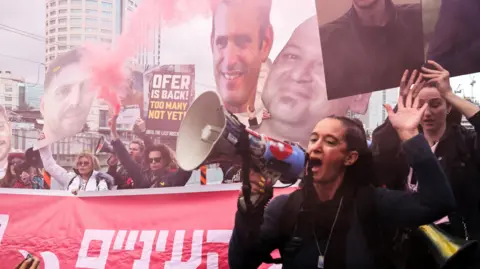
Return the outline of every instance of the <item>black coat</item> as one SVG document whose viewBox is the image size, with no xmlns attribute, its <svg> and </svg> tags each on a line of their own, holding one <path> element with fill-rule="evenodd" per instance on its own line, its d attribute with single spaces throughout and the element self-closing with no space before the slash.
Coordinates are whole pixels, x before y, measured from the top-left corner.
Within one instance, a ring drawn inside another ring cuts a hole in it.
<svg viewBox="0 0 480 269">
<path fill-rule="evenodd" d="M 468 130 L 461 126 L 455 123 L 449 123 L 444 135 L 440 140 L 435 151 L 435 154 L 446 174 L 453 191 L 457 203 L 457 207 L 455 211 L 450 212 L 449 217 L 454 235 L 464 237 L 465 233 L 462 221 L 466 223 L 470 238 L 476 239 L 480 239 L 480 142 L 477 134 L 480 130 L 480 111 L 468 120 L 473 126 L 475 130 Z M 390 123 L 387 120 L 383 125 L 377 128 L 374 132 L 372 138 L 372 149 L 374 156 L 374 160 L 377 177 L 383 180 L 378 185 L 386 185 L 389 189 L 404 190 L 407 183 L 409 171 L 409 166 L 406 161 L 405 156 L 400 147 L 400 141 L 396 133 Z"/>
</svg>

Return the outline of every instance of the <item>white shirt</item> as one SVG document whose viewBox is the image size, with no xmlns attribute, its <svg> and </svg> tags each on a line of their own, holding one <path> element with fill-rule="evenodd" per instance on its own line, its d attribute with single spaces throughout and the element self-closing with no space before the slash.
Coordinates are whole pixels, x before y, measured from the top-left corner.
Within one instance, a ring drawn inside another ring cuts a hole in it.
<svg viewBox="0 0 480 269">
<path fill-rule="evenodd" d="M 50 150 L 50 146 L 45 146 L 47 147 L 40 148 L 39 151 L 45 170 L 58 182 L 62 189 L 65 189 L 69 191 L 103 191 L 109 189 L 106 180 L 110 181 L 112 187 L 114 180 L 110 175 L 94 170 L 88 181 L 83 179 L 79 176 L 72 172 L 69 172 L 65 169 L 57 164 L 54 159 Z M 105 179 L 100 180 L 97 187 L 97 182 L 96 177 L 100 172 Z"/>
</svg>

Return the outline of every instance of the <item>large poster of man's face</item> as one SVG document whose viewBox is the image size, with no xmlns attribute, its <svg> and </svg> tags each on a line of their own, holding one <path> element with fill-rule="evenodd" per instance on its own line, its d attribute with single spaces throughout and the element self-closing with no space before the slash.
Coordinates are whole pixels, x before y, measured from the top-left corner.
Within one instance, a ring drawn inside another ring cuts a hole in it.
<svg viewBox="0 0 480 269">
<path fill-rule="evenodd" d="M 324 60 L 322 53 L 314 0 L 291 1 L 287 0 L 222 0 L 212 11 L 212 17 L 207 19 L 201 18 L 194 19 L 180 26 L 163 29 L 161 57 L 164 63 L 195 64 L 196 72 L 195 88 L 197 96 L 205 91 L 214 89 L 222 99 L 225 108 L 236 116 L 246 126 L 252 128 L 249 119 L 256 118 L 255 131 L 283 140 L 299 142 L 305 147 L 308 142 L 308 136 L 316 122 L 330 115 L 344 115 L 348 112 L 363 113 L 367 110 L 370 93 L 328 101 L 325 81 Z M 246 111 L 251 107 L 251 112 Z"/>
<path fill-rule="evenodd" d="M 340 0 L 336 1 L 316 0 L 317 13 L 325 71 L 325 76 L 328 99 L 333 99 L 397 87 L 405 69 L 413 70 L 420 69 L 425 61 L 423 28 L 422 19 L 422 8 L 420 0 Z"/>
<path fill-rule="evenodd" d="M 7 159 L 9 153 L 11 149 L 11 125 L 8 116 L 7 112 L 4 107 L 0 105 L 0 165 L 3 165 Z"/>
<path fill-rule="evenodd" d="M 97 92 L 89 85 L 90 72 L 86 65 L 81 63 L 82 55 L 81 49 L 76 49 L 60 55 L 49 65 L 45 78 L 44 89 L 44 94 L 41 104 L 41 112 L 44 119 L 44 124 L 43 131 L 45 134 L 45 138 L 39 142 L 36 148 L 40 148 L 58 141 L 66 137 L 73 136 L 81 131 L 87 119 L 92 104 Z"/>
<path fill-rule="evenodd" d="M 211 44 L 213 57 L 215 81 L 217 86 L 217 90 L 223 99 L 225 107 L 231 112 L 236 113 L 247 112 L 247 106 L 254 106 L 257 89 L 257 83 L 262 65 L 263 63 L 267 62 L 272 45 L 273 37 L 273 31 L 270 19 L 271 0 L 263 1 L 252 0 L 242 1 L 222 1 L 213 12 L 212 25 Z"/>
</svg>

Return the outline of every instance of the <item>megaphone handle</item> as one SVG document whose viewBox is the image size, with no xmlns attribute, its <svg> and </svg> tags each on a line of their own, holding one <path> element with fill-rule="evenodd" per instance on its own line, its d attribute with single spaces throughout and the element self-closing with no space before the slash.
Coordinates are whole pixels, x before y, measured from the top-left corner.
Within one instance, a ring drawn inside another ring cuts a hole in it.
<svg viewBox="0 0 480 269">
<path fill-rule="evenodd" d="M 242 169 L 241 173 L 242 179 L 242 191 L 244 200 L 245 208 L 244 208 L 247 212 L 253 210 L 251 195 L 250 171 L 251 162 L 251 158 L 249 149 L 250 145 L 248 132 L 245 130 L 240 134 L 239 145 L 239 152 L 241 156 L 242 160 Z"/>
</svg>

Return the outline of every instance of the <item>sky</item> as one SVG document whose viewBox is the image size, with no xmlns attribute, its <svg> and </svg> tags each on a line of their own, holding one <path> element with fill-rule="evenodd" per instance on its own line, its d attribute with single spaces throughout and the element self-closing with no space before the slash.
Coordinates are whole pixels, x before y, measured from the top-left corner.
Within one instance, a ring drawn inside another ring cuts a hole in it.
<svg viewBox="0 0 480 269">
<path fill-rule="evenodd" d="M 43 37 L 45 36 L 45 0 L 17 0 L 13 1 L 7 0 L 0 0 L 0 41 L 0 70 L 7 70 L 12 72 L 12 74 L 24 77 L 27 84 L 27 96 L 31 96 L 33 102 L 38 103 L 42 84 L 43 84 L 45 67 L 42 64 L 44 61 L 45 42 L 41 41 L 6 31 L 4 29 L 3 25 L 15 28 Z M 25 59 L 29 61 L 11 58 L 13 57 Z"/>
</svg>

